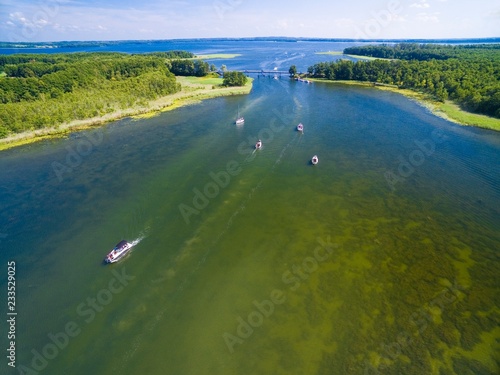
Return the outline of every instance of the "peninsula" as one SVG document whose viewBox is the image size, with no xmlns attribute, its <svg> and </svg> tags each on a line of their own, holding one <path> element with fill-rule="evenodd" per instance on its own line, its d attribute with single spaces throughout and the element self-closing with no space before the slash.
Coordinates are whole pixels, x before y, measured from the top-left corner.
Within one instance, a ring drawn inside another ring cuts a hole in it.
<svg viewBox="0 0 500 375">
<path fill-rule="evenodd" d="M 188 52 L 180 51 L 171 51 L 138 55 L 130 55 L 118 53 L 103 53 L 47 54 L 0 56 L 0 68 L 2 72 L 0 79 L 0 150 L 38 141 L 43 139 L 64 136 L 71 132 L 85 129 L 130 116 L 148 116 L 205 99 L 220 96 L 246 94 L 252 89 L 252 79 L 241 80 L 237 84 L 219 77 L 213 64 L 212 66 Z"/>
<path fill-rule="evenodd" d="M 345 48 L 343 52 L 327 52 L 322 54 L 342 55 L 346 57 L 333 62 L 322 62 L 309 67 L 307 73 L 308 77 L 319 80 L 351 84 L 367 85 L 400 93 L 418 101 L 439 116 L 463 125 L 476 126 L 500 131 L 500 44 L 461 45 L 457 46 L 429 44 L 403 43 L 394 45 L 381 45 Z"/>
</svg>

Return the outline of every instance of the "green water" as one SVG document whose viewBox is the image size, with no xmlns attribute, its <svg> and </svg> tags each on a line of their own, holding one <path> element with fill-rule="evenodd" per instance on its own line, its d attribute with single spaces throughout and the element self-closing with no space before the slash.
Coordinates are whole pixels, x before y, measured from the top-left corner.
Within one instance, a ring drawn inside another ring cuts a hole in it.
<svg viewBox="0 0 500 375">
<path fill-rule="evenodd" d="M 214 99 L 146 120 L 122 120 L 103 129 L 0 154 L 0 180 L 6 192 L 3 200 L 3 257 L 16 260 L 18 283 L 17 363 L 50 374 L 497 374 L 499 369 L 499 201 L 499 134 L 455 126 L 435 117 L 402 96 L 370 89 L 260 79 L 249 96 Z M 53 169 L 53 161 L 65 163 L 69 147 L 75 147 L 89 134 L 103 138 L 78 165 L 58 179 Z M 106 267 L 100 262 L 112 246 L 123 238 L 131 241 L 144 235 L 129 257 L 117 264 Z M 246 120 L 241 128 L 232 123 L 239 107 Z M 412 157 L 415 164 L 411 173 L 397 168 Z M 416 140 L 430 151 L 420 161 Z M 253 145 L 259 137 L 265 142 L 262 150 L 253 151 Z M 305 127 L 303 136 L 293 129 L 301 121 Z M 308 161 L 317 153 L 320 163 L 313 167 Z M 60 339 L 58 348 L 51 344 L 54 335 Z M 210 198 L 196 198 L 198 190 Z M 192 209 L 183 215 L 180 207 Z"/>
</svg>

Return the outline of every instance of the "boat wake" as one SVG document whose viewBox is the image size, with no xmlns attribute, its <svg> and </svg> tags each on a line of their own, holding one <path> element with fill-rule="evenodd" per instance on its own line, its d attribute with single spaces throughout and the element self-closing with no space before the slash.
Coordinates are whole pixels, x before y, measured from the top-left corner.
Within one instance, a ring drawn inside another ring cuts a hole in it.
<svg viewBox="0 0 500 375">
<path fill-rule="evenodd" d="M 286 146 L 285 148 L 286 150 L 289 146 L 290 147 L 292 148 L 289 154 L 289 157 L 292 158 L 295 154 L 296 152 L 299 148 L 302 142 L 303 138 L 303 132 L 295 132 L 298 133 L 292 139 Z"/>
<path fill-rule="evenodd" d="M 135 246 L 141 242 L 145 237 L 146 236 L 141 236 L 137 238 L 132 241 L 130 241 L 130 244 L 133 246 Z"/>
<path fill-rule="evenodd" d="M 144 239 L 147 237 L 149 231 L 149 227 L 139 233 L 139 236 L 135 239 L 131 241 L 130 240 L 130 244 L 133 246 L 135 246 L 138 244 Z"/>
<path fill-rule="evenodd" d="M 150 228 L 149 226 L 140 232 L 138 237 L 130 241 L 129 242 L 132 248 L 133 248 L 138 244 L 149 235 L 148 234 Z"/>
</svg>

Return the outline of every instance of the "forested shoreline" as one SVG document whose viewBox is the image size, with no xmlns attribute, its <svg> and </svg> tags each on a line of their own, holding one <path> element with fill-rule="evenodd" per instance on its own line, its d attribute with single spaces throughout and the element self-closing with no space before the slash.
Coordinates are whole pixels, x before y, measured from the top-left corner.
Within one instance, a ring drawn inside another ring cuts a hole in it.
<svg viewBox="0 0 500 375">
<path fill-rule="evenodd" d="M 344 59 L 334 62 L 325 62 L 316 64 L 308 68 L 308 73 L 310 77 L 332 80 L 349 80 L 394 85 L 400 88 L 410 89 L 430 94 L 436 99 L 443 102 L 448 99 L 459 104 L 461 108 L 469 112 L 487 115 L 493 117 L 500 118 L 500 44 L 467 45 L 455 46 L 428 44 L 410 44 L 404 43 L 392 46 L 386 45 L 355 47 L 346 48 L 343 53 L 347 55 L 356 55 L 374 57 L 378 59 L 370 61 L 353 61 Z"/>
<path fill-rule="evenodd" d="M 202 77 L 215 71 L 216 67 L 196 58 L 192 53 L 183 51 L 170 51 L 141 54 L 131 54 L 110 52 L 0 55 L 0 138 L 39 129 L 52 128 L 75 121 L 105 116 L 138 107 L 145 107 L 153 100 L 179 92 L 182 88 L 174 76 L 193 76 Z M 308 76 L 330 80 L 349 80 L 385 84 L 425 93 L 442 102 L 450 99 L 466 111 L 500 118 L 500 44 L 464 45 L 458 46 L 402 43 L 394 45 L 375 45 L 346 48 L 343 54 L 368 56 L 378 59 L 370 61 L 355 61 L 343 59 L 336 62 L 318 63 L 308 68 Z M 241 72 L 224 72 L 223 86 L 243 86 L 247 78 Z"/>
<path fill-rule="evenodd" d="M 214 66 L 210 66 L 205 62 L 196 58 L 192 53 L 183 51 L 170 51 L 133 55 L 121 53 L 28 54 L 0 55 L 0 138 L 23 132 L 54 127 L 77 120 L 93 118 L 139 106 L 146 106 L 149 101 L 181 91 L 181 86 L 176 80 L 175 75 L 182 75 L 202 77 L 214 70 Z"/>
</svg>

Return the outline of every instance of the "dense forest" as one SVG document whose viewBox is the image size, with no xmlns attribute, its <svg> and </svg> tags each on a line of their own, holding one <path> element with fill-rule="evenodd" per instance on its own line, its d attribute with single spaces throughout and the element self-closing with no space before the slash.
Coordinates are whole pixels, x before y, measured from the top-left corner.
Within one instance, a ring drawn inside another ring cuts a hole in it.
<svg viewBox="0 0 500 375">
<path fill-rule="evenodd" d="M 500 44 L 494 44 L 450 46 L 446 45 L 408 44 L 398 44 L 393 46 L 385 45 L 345 48 L 344 54 L 368 56 L 379 58 L 371 61 L 362 61 L 340 60 L 336 62 L 318 63 L 308 68 L 308 74 L 313 77 L 331 80 L 353 80 L 387 84 L 420 91 L 430 94 L 439 101 L 452 100 L 469 112 L 478 113 L 500 118 Z"/>
<path fill-rule="evenodd" d="M 172 51 L 133 55 L 116 53 L 33 54 L 0 55 L 0 139 L 10 134 L 52 126 L 76 120 L 89 118 L 144 104 L 153 99 L 177 92 L 181 89 L 174 75 L 206 75 L 209 70 L 208 64 L 200 60 L 193 60 L 194 54 L 182 51 Z"/>
<path fill-rule="evenodd" d="M 440 60 L 444 60 L 452 58 L 457 58 L 465 60 L 474 60 L 480 57 L 493 57 L 492 52 L 500 52 L 500 44 L 485 44 L 463 45 L 449 46 L 451 45 L 427 44 L 402 43 L 394 45 L 373 45 L 361 47 L 351 47 L 344 49 L 344 54 L 359 55 L 374 57 L 378 58 L 412 60 L 427 61 L 433 59 Z"/>
<path fill-rule="evenodd" d="M 170 61 L 169 70 L 176 75 L 181 76 L 196 76 L 201 77 L 207 75 L 211 71 L 208 63 L 201 60 L 193 60 L 181 59 L 179 60 L 174 60 Z"/>
</svg>

